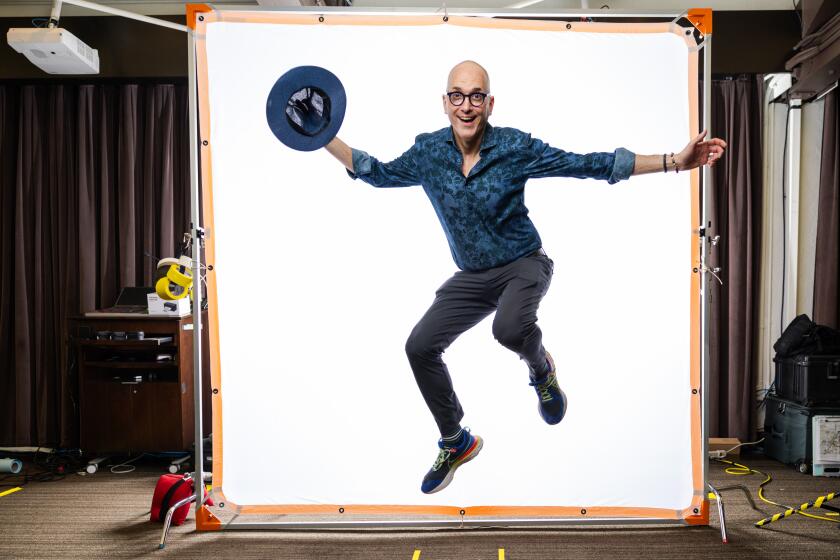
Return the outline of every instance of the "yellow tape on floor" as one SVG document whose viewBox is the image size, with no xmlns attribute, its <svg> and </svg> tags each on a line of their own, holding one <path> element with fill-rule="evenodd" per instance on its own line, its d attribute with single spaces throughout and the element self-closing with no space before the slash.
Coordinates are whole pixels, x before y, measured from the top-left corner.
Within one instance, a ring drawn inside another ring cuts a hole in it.
<svg viewBox="0 0 840 560">
<path fill-rule="evenodd" d="M 421 550 L 419 549 L 415 549 L 412 558 L 412 560 L 420 560 Z M 505 553 L 504 549 L 500 548 L 499 550 L 498 548 L 498 560 L 505 560 Z"/>
</svg>

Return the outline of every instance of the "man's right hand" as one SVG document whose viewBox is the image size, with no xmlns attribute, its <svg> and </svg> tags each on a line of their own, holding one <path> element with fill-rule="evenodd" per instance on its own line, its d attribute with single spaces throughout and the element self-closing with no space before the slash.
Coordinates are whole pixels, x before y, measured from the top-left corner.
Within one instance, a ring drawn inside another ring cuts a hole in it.
<svg viewBox="0 0 840 560">
<path fill-rule="evenodd" d="M 339 138 L 335 136 L 324 148 L 337 159 L 352 173 L 354 173 L 351 148 Z"/>
</svg>

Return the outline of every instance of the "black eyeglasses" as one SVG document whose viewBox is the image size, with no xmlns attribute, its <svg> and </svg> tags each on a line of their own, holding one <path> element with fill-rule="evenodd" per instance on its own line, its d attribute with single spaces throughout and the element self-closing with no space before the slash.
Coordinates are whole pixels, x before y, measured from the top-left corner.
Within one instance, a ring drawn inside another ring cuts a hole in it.
<svg viewBox="0 0 840 560">
<path fill-rule="evenodd" d="M 448 97 L 451 104 L 455 106 L 461 106 L 466 98 L 468 97 L 471 106 L 475 107 L 479 107 L 483 105 L 486 98 L 489 94 L 481 92 L 475 92 L 467 94 L 457 91 L 445 93 Z"/>
</svg>

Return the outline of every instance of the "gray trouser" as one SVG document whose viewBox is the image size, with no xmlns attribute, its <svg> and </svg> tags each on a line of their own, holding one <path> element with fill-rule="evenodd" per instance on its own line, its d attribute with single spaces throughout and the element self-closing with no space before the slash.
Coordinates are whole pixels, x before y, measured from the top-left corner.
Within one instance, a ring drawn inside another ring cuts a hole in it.
<svg viewBox="0 0 840 560">
<path fill-rule="evenodd" d="M 452 435 L 460 429 L 463 410 L 454 390 L 448 370 L 440 356 L 458 336 L 496 310 L 492 331 L 498 342 L 516 353 L 529 365 L 530 371 L 540 373 L 546 369 L 545 351 L 542 345 L 542 333 L 536 324 L 538 307 L 550 284 L 553 271 L 553 262 L 540 251 L 520 258 L 506 265 L 478 272 L 458 271 L 438 289 L 434 302 L 414 328 L 406 343 L 406 352 L 418 386 L 443 436 Z"/>
</svg>

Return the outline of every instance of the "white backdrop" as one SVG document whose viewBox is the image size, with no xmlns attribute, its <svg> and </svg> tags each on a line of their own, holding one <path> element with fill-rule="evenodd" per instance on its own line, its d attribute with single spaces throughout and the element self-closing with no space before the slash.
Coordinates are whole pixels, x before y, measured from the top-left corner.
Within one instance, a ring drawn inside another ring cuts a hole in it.
<svg viewBox="0 0 840 560">
<path fill-rule="evenodd" d="M 463 423 L 486 440 L 481 456 L 458 471 L 453 483 L 439 495 L 423 496 L 418 486 L 436 456 L 437 428 L 417 388 L 404 353 L 405 339 L 434 297 L 435 290 L 456 270 L 440 225 L 421 188 L 377 189 L 348 178 L 342 166 L 324 150 L 304 154 L 287 148 L 274 138 L 265 120 L 266 97 L 277 78 L 295 65 L 321 65 L 341 78 L 349 100 L 340 138 L 386 162 L 410 147 L 416 134 L 448 126 L 440 101 L 450 67 L 467 58 L 487 67 L 496 104 L 491 124 L 521 129 L 568 151 L 611 151 L 620 145 L 639 153 L 677 152 L 689 140 L 688 51 L 682 39 L 672 34 L 621 34 L 518 31 L 444 25 L 411 27 L 219 23 L 206 26 L 216 257 L 220 334 L 224 495 L 235 504 L 387 504 L 629 506 L 683 509 L 692 499 L 689 407 L 691 238 L 689 174 L 654 174 L 611 186 L 594 180 L 534 179 L 526 188 L 526 203 L 556 268 L 553 284 L 540 309 L 539 322 L 569 401 L 567 417 L 556 427 L 542 423 L 524 362 L 495 342 L 490 331 L 492 316 L 458 339 L 444 355 L 466 413 Z"/>
</svg>

